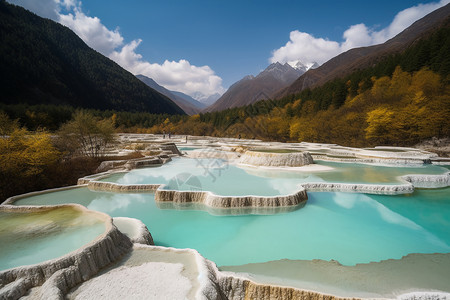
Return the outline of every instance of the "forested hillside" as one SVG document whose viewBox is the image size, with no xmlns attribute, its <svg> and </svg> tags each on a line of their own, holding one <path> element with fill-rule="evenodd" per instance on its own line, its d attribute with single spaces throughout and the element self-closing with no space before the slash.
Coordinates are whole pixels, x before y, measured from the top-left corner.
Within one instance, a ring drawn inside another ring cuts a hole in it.
<svg viewBox="0 0 450 300">
<path fill-rule="evenodd" d="M 39 105 L 37 104 L 58 105 L 105 110 L 110 109 L 121 111 L 135 111 L 152 113 L 185 114 L 182 110 L 168 98 L 153 90 L 115 63 L 87 46 L 79 37 L 68 28 L 50 20 L 42 18 L 20 7 L 9 4 L 0 0 L 0 103 L 8 105 L 16 104 Z"/>
<path fill-rule="evenodd" d="M 357 146 L 389 144 L 394 145 L 410 145 L 431 137 L 450 137 L 450 45 L 450 25 L 447 21 L 444 27 L 399 53 L 388 56 L 372 67 L 357 71 L 343 78 L 336 79 L 312 90 L 308 89 L 296 95 L 290 95 L 280 100 L 261 101 L 249 106 L 212 113 L 207 113 L 193 116 L 186 121 L 175 121 L 155 126 L 148 131 L 155 132 L 164 129 L 183 134 L 215 135 L 266 139 L 282 141 L 302 141 L 332 143 Z"/>
<path fill-rule="evenodd" d="M 315 88 L 337 78 L 342 78 L 349 75 L 358 70 L 363 70 L 381 62 L 386 56 L 402 53 L 405 49 L 410 47 L 422 39 L 427 37 L 439 28 L 447 26 L 450 18 L 450 4 L 447 4 L 418 20 L 394 37 L 384 43 L 366 47 L 354 48 L 342 53 L 331 59 L 316 69 L 310 70 L 298 78 L 292 85 L 285 89 L 278 92 L 274 97 L 278 99 L 285 96 L 295 94 L 300 92 L 307 88 Z"/>
</svg>

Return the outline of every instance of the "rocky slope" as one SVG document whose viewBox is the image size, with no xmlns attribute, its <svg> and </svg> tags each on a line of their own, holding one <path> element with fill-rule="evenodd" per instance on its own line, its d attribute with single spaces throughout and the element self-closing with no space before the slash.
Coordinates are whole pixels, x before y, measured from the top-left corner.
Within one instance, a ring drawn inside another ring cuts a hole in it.
<svg viewBox="0 0 450 300">
<path fill-rule="evenodd" d="M 218 111 L 223 110 L 228 108 L 244 106 L 265 99 L 270 99 L 274 93 L 280 89 L 289 85 L 301 75 L 304 73 L 303 68 L 297 69 L 286 63 L 282 64 L 278 62 L 270 65 L 255 77 L 251 75 L 245 77 L 231 86 L 225 94 L 221 97 L 212 105 L 205 109 L 206 112 Z M 305 67 L 302 64 L 301 67 Z"/>
<path fill-rule="evenodd" d="M 177 104 L 178 106 L 182 108 L 184 112 L 190 115 L 196 114 L 206 107 L 206 105 L 198 101 L 187 95 L 180 92 L 174 92 L 167 89 L 157 83 L 151 78 L 144 75 L 136 75 L 136 77 L 148 86 L 169 98 Z"/>
</svg>

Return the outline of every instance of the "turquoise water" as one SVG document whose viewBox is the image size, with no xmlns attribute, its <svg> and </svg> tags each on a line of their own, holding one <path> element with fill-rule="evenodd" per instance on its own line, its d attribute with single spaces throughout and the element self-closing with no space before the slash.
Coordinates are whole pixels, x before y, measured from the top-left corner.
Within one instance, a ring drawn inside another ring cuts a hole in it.
<svg viewBox="0 0 450 300">
<path fill-rule="evenodd" d="M 384 166 L 369 164 L 345 163 L 322 161 L 317 161 L 317 165 L 325 166 L 333 168 L 333 171 L 315 172 L 309 174 L 321 179 L 320 181 L 344 183 L 385 184 L 396 184 L 401 183 L 400 176 L 412 174 L 428 174 L 433 175 L 442 174 L 448 172 L 448 169 L 443 167 L 429 164 L 419 165 L 406 165 Z M 271 169 L 272 176 L 283 176 L 278 172 L 272 172 Z M 297 176 L 292 172 L 283 172 L 286 173 L 291 173 L 291 176 Z M 310 177 L 312 181 L 316 178 Z M 304 181 L 309 181 L 309 178 Z"/>
<path fill-rule="evenodd" d="M 10 213 L 0 212 L 0 270 L 3 270 L 24 265 L 29 265 L 60 257 L 73 251 L 90 242 L 105 232 L 105 224 L 90 214 L 80 214 L 80 212 L 71 208 L 58 208 L 54 210 L 37 213 Z"/>
<path fill-rule="evenodd" d="M 178 158 L 161 167 L 141 169 L 136 169 L 126 173 L 115 174 L 100 180 L 103 181 L 124 184 L 168 184 L 164 189 L 185 190 L 200 190 L 211 191 L 218 195 L 231 196 L 253 195 L 262 196 L 271 196 L 291 194 L 299 190 L 299 184 L 307 182 L 365 183 L 370 184 L 397 184 L 402 183 L 398 177 L 409 174 L 444 174 L 448 169 L 433 165 L 423 165 L 406 167 L 390 167 L 348 163 L 340 163 L 320 161 L 316 164 L 333 169 L 329 171 L 308 171 L 296 172 L 292 171 L 245 167 L 245 168 L 229 164 L 225 160 L 215 159 L 200 159 Z"/>
<path fill-rule="evenodd" d="M 187 147 L 178 147 L 179 151 L 191 151 L 196 150 L 201 148 L 197 147 L 191 147 L 185 146 Z"/>
<path fill-rule="evenodd" d="M 137 218 L 141 220 L 148 226 L 156 245 L 184 248 L 193 248 L 219 265 L 237 265 L 283 259 L 296 259 L 309 260 L 313 259 L 336 260 L 343 264 L 348 265 L 401 257 L 410 253 L 450 253 L 450 188 L 430 190 L 417 190 L 411 195 L 400 195 L 390 196 L 349 193 L 309 192 L 309 199 L 305 207 L 289 213 L 270 215 L 214 216 L 202 211 L 188 210 L 162 209 L 158 208 L 151 193 L 120 194 L 89 191 L 86 187 L 23 198 L 16 205 L 34 204 L 38 205 L 71 202 L 79 203 L 91 209 L 104 212 L 114 217 L 121 216 Z"/>
<path fill-rule="evenodd" d="M 233 165 L 229 165 L 226 161 L 218 159 L 192 159 L 184 158 L 182 159 L 176 159 L 161 167 L 156 168 L 136 169 L 126 173 L 115 174 L 99 181 L 113 182 L 124 184 L 159 184 L 163 183 L 167 184 L 166 189 L 185 190 L 196 190 L 211 191 L 219 195 L 229 196 L 234 195 L 238 196 L 247 195 L 271 196 L 291 194 L 299 190 L 299 181 L 295 178 L 269 178 L 251 175 L 244 170 Z"/>
</svg>

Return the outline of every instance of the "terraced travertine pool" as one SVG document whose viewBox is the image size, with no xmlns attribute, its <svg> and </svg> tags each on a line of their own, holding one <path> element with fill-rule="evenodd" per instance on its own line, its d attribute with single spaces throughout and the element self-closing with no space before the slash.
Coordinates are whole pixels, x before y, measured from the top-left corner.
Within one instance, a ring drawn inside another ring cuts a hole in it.
<svg viewBox="0 0 450 300">
<path fill-rule="evenodd" d="M 146 224 L 153 236 L 156 245 L 195 249 L 219 265 L 240 265 L 255 262 L 264 262 L 282 259 L 305 260 L 319 259 L 336 260 L 345 265 L 373 262 L 393 258 L 397 259 L 410 253 L 450 253 L 450 188 L 432 189 L 417 189 L 413 194 L 399 195 L 371 195 L 355 193 L 327 192 L 308 192 L 308 202 L 304 207 L 290 212 L 270 215 L 230 215 L 216 216 L 196 207 L 187 207 L 183 210 L 163 209 L 154 202 L 154 193 L 115 193 L 91 191 L 84 187 L 21 198 L 14 205 L 53 205 L 63 203 L 79 203 L 90 209 L 104 212 L 114 217 L 123 216 L 140 219 Z M 383 182 L 394 183 L 398 182 L 397 176 L 414 173 L 431 174 L 441 174 L 449 170 L 438 166 L 390 167 L 322 162 L 318 163 L 335 169 L 325 172 L 296 172 L 266 170 L 253 168 L 249 171 L 222 161 L 215 162 L 215 168 L 204 169 L 210 161 L 180 158 L 160 167 L 134 170 L 128 173 L 120 173 L 102 180 L 127 184 L 146 183 L 167 183 L 169 188 L 210 190 L 221 195 L 240 195 L 249 194 L 266 195 L 290 193 L 302 182 L 312 180 L 332 181 L 339 179 L 349 183 L 358 178 L 358 182 L 372 183 Z M 179 174 L 192 174 L 199 181 L 187 181 Z"/>
<path fill-rule="evenodd" d="M 110 182 L 122 184 L 167 184 L 166 189 L 172 189 L 179 190 L 197 188 L 213 192 L 219 195 L 228 196 L 256 195 L 269 196 L 291 194 L 298 190 L 299 184 L 309 182 L 359 183 L 366 184 L 397 184 L 402 183 L 400 176 L 411 174 L 442 174 L 449 171 L 445 167 L 432 165 L 382 166 L 364 164 L 317 161 L 316 165 L 320 167 L 319 171 L 312 171 L 306 167 L 304 172 L 299 170 L 292 171 L 280 169 L 273 169 L 246 167 L 239 167 L 220 159 L 206 159 L 176 158 L 161 168 L 136 169 L 126 173 L 117 173 L 99 180 L 105 182 Z M 179 174 L 187 174 L 195 177 L 195 181 L 187 187 L 179 182 L 184 178 Z"/>
<path fill-rule="evenodd" d="M 44 261 L 60 257 L 87 244 L 106 231 L 105 222 L 91 213 L 82 212 L 72 207 L 59 207 L 48 211 L 28 212 L 20 212 L 0 211 L 0 270 L 3 270 L 20 266 L 36 264 Z"/>
</svg>

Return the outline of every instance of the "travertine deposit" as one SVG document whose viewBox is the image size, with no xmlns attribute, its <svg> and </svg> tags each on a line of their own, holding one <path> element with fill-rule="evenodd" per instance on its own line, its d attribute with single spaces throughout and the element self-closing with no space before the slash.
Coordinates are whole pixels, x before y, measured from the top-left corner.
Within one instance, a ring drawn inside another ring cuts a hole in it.
<svg viewBox="0 0 450 300">
<path fill-rule="evenodd" d="M 34 265 L 15 268 L 0 272 L 0 299 L 17 299 L 25 295 L 35 299 L 61 299 L 124 298 L 135 297 L 165 299 L 179 298 L 188 299 L 330 299 L 385 298 L 412 299 L 450 299 L 448 286 L 450 254 L 412 254 L 401 259 L 351 266 L 343 266 L 334 261 L 281 261 L 231 267 L 227 270 L 241 273 L 219 271 L 214 263 L 201 256 L 197 251 L 190 249 L 178 249 L 154 246 L 152 237 L 146 226 L 139 220 L 127 218 L 113 218 L 100 213 L 107 224 L 107 231 L 94 241 L 62 257 Z M 329 183 L 306 183 L 293 195 L 268 197 L 250 196 L 219 196 L 207 191 L 185 191 L 165 190 L 163 185 L 126 185 L 97 181 L 103 176 L 114 172 L 85 177 L 79 180 L 79 185 L 87 185 L 90 189 L 120 192 L 154 192 L 157 205 L 163 208 L 174 208 L 192 205 L 218 211 L 245 213 L 261 212 L 267 209 L 268 213 L 285 212 L 305 204 L 307 200 L 307 190 L 322 191 L 347 191 L 389 194 L 412 193 L 415 187 L 444 187 L 450 185 L 450 172 L 440 175 L 411 175 L 403 176 L 404 183 L 388 185 Z M 293 143 L 289 144 L 274 143 L 270 144 L 255 140 L 221 139 L 209 137 L 188 138 L 191 146 L 218 146 L 189 152 L 189 156 L 203 158 L 218 158 L 252 166 L 290 168 L 313 164 L 313 158 L 347 162 L 393 164 L 445 163 L 433 154 L 413 149 L 391 148 L 357 149 L 328 144 Z M 157 158 L 146 158 L 129 162 L 128 168 L 159 166 L 169 159 L 170 155 L 181 155 L 175 144 L 165 144 L 160 146 L 163 155 Z M 2 210 L 36 211 L 55 207 L 8 206 L 21 196 L 11 198 L 2 206 Z M 123 140 L 153 143 L 158 139 L 165 142 L 160 136 L 146 135 L 123 136 Z M 104 163 L 98 171 L 125 166 L 125 161 Z M 273 146 L 274 151 L 248 151 L 241 155 L 241 149 Z M 73 205 L 82 211 L 87 209 L 77 205 Z M 430 273 L 422 273 L 423 269 L 431 269 Z M 294 151 L 282 153 L 285 148 Z M 316 151 L 311 157 L 309 150 Z"/>
<path fill-rule="evenodd" d="M 172 202 L 180 204 L 185 203 L 201 203 L 207 206 L 215 208 L 230 208 L 261 207 L 283 207 L 299 205 L 307 200 L 307 195 L 305 190 L 301 189 L 296 193 L 291 195 L 267 197 L 263 196 L 219 196 L 207 191 L 185 191 L 165 190 L 161 188 L 155 191 L 155 200 L 162 202 Z"/>
<path fill-rule="evenodd" d="M 406 181 L 411 183 L 414 187 L 423 188 L 437 188 L 450 186 L 450 172 L 447 172 L 447 173 L 439 175 L 426 175 L 414 174 L 410 175 L 402 176 L 402 179 Z"/>
<path fill-rule="evenodd" d="M 128 252 L 132 245 L 129 239 L 124 235 L 113 225 L 112 220 L 107 214 L 94 212 L 104 219 L 107 227 L 106 232 L 95 240 L 81 248 L 62 257 L 34 265 L 19 267 L 2 271 L 0 273 L 0 299 L 17 299 L 26 294 L 31 288 L 43 285 L 39 292 L 40 294 L 39 299 L 62 299 L 62 296 L 71 288 L 84 281 L 88 280 L 102 268 L 108 265 L 122 257 L 124 253 Z M 24 206 L 18 207 L 1 205 L 2 211 L 9 211 L 14 212 L 21 211 L 30 212 L 56 209 L 59 207 L 64 207 L 71 206 L 79 210 L 92 212 L 80 205 L 71 204 L 62 206 L 30 207 Z"/>
<path fill-rule="evenodd" d="M 390 185 L 374 184 L 364 184 L 342 183 L 334 183 L 320 182 L 316 183 L 312 182 L 310 183 L 303 183 L 302 185 L 306 190 L 311 191 L 332 191 L 349 192 L 353 192 L 373 194 L 387 194 L 385 195 L 393 194 L 406 194 L 414 192 L 414 186 L 410 183 Z"/>
<path fill-rule="evenodd" d="M 297 167 L 307 165 L 313 163 L 313 159 L 309 153 L 310 152 L 302 152 L 280 153 L 272 152 L 250 151 L 246 151 L 240 158 L 238 163 L 245 165 L 257 166 L 280 167 Z"/>
</svg>

